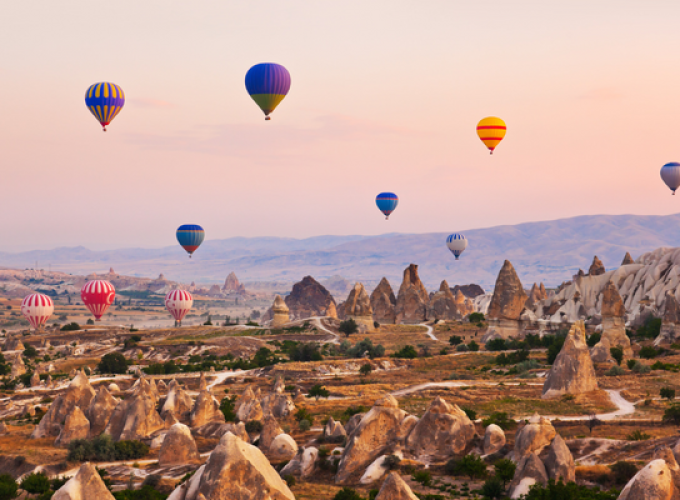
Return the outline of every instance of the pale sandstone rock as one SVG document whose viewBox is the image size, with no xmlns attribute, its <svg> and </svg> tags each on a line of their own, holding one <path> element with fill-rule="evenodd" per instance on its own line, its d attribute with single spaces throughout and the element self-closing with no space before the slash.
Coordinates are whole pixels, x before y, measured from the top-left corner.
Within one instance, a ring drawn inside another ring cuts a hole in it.
<svg viewBox="0 0 680 500">
<path fill-rule="evenodd" d="M 429 295 L 418 274 L 418 266 L 414 264 L 410 264 L 404 271 L 404 277 L 398 293 L 396 307 L 395 306 L 396 323 L 414 323 L 421 322 L 426 320 L 429 300 Z"/>
<path fill-rule="evenodd" d="M 272 415 L 268 415 L 264 418 L 262 430 L 260 433 L 259 447 L 266 455 L 274 440 L 279 435 L 284 434 L 283 430 L 280 427 L 277 420 Z"/>
<path fill-rule="evenodd" d="M 276 436 L 272 442 L 266 454 L 267 457 L 270 461 L 275 462 L 289 461 L 295 457 L 298 451 L 298 447 L 294 439 L 289 435 L 284 433 Z"/>
<path fill-rule="evenodd" d="M 582 321 L 572 325 L 562 348 L 546 378 L 543 388 L 542 395 L 544 399 L 557 397 L 566 394 L 578 394 L 590 392 L 598 388 L 596 376 L 586 341 L 585 334 L 585 327 Z"/>
<path fill-rule="evenodd" d="M 383 483 L 375 500 L 418 500 L 418 499 L 407 484 L 403 480 L 397 472 L 391 472 L 387 478 Z"/>
<path fill-rule="evenodd" d="M 337 314 L 335 301 L 330 293 L 323 286 L 310 276 L 306 276 L 299 282 L 294 285 L 290 295 L 286 296 L 285 302 L 289 310 L 290 317 L 295 320 L 308 318 L 316 316 L 327 316 L 335 318 Z"/>
<path fill-rule="evenodd" d="M 36 387 L 40 385 L 40 383 L 41 383 L 39 374 L 37 372 L 33 372 L 33 373 L 30 379 L 30 386 L 32 387 Z"/>
<path fill-rule="evenodd" d="M 157 399 L 150 386 L 144 379 L 140 379 L 140 384 L 131 397 L 118 403 L 105 430 L 115 441 L 124 440 L 140 440 L 148 437 L 155 432 L 165 428 L 165 423 L 156 410 Z"/>
<path fill-rule="evenodd" d="M 297 454 L 281 471 L 281 476 L 284 477 L 288 474 L 290 474 L 304 478 L 311 476 L 315 470 L 315 466 L 318 458 L 318 449 L 312 446 L 304 448 L 300 448 Z"/>
<path fill-rule="evenodd" d="M 639 471 L 628 483 L 620 493 L 618 500 L 669 500 L 677 498 L 678 494 L 678 488 L 673 480 L 673 472 L 666 461 L 663 459 L 656 459 L 649 463 Z"/>
<path fill-rule="evenodd" d="M 556 435 L 556 431 L 549 419 L 541 417 L 533 420 L 517 430 L 515 437 L 515 445 L 514 450 L 515 460 L 519 461 L 519 459 L 528 455 L 534 452 L 539 453 L 552 442 Z"/>
<path fill-rule="evenodd" d="M 65 424 L 55 442 L 55 446 L 60 447 L 67 447 L 72 440 L 87 438 L 90 430 L 90 423 L 81 409 L 77 405 L 67 417 L 66 416 Z"/>
<path fill-rule="evenodd" d="M 108 387 L 108 391 L 111 393 L 117 392 L 121 392 L 121 391 L 120 387 L 116 384 L 115 383 L 111 383 Z"/>
<path fill-rule="evenodd" d="M 161 417 L 165 418 L 167 412 L 171 411 L 179 421 L 188 421 L 193 405 L 193 401 L 186 391 L 181 387 L 177 381 L 173 379 L 168 386 L 168 392 L 164 403 L 161 410 Z"/>
<path fill-rule="evenodd" d="M 611 347 L 622 347 L 624 351 L 624 360 L 632 358 L 633 356 L 630 340 L 625 331 L 625 309 L 622 298 L 613 282 L 609 280 L 602 293 L 602 303 L 601 310 L 603 330 L 601 340 L 591 349 L 591 359 L 595 362 L 614 362 L 609 351 Z"/>
<path fill-rule="evenodd" d="M 202 389 L 199 394 L 190 415 L 190 423 L 191 427 L 199 427 L 210 422 L 216 422 L 225 423 L 225 418 L 220 409 L 220 404 L 207 389 Z"/>
<path fill-rule="evenodd" d="M 561 479 L 564 482 L 575 481 L 575 463 L 572 455 L 564 440 L 557 434 L 548 448 L 548 453 L 544 463 L 547 472 L 550 479 L 557 481 Z"/>
<path fill-rule="evenodd" d="M 635 263 L 629 252 L 626 252 L 626 253 L 623 260 L 621 264 L 622 266 L 626 265 L 633 264 Z"/>
<path fill-rule="evenodd" d="M 518 462 L 514 477 L 509 489 L 511 499 L 517 499 L 528 492 L 530 487 L 535 484 L 547 485 L 549 479 L 544 465 L 536 453 L 532 453 L 521 458 Z"/>
<path fill-rule="evenodd" d="M 506 443 L 506 437 L 502 428 L 495 424 L 491 424 L 486 428 L 483 443 L 483 451 L 485 455 L 496 453 L 504 447 Z"/>
<path fill-rule="evenodd" d="M 254 420 L 262 420 L 264 416 L 262 408 L 259 401 L 255 396 L 251 388 L 248 386 L 242 395 L 239 400 L 239 405 L 237 411 L 237 416 L 240 421 L 246 422 Z"/>
<path fill-rule="evenodd" d="M 354 430 L 358 427 L 362 419 L 365 415 L 365 413 L 359 413 L 354 415 L 350 418 L 345 426 L 345 431 L 348 436 L 351 435 Z"/>
<path fill-rule="evenodd" d="M 333 417 L 330 417 L 324 428 L 323 436 L 327 439 L 337 440 L 348 436 L 344 428 L 341 423 L 334 420 Z"/>
<path fill-rule="evenodd" d="M 428 306 L 428 312 L 427 317 L 428 321 L 451 320 L 461 319 L 462 315 L 458 308 L 458 304 L 447 282 L 445 280 L 440 283 L 440 288 L 430 299 Z M 460 295 L 463 300 L 463 304 L 465 299 L 461 291 Z"/>
<path fill-rule="evenodd" d="M 588 275 L 592 276 L 596 276 L 600 275 L 605 274 L 606 270 L 604 265 L 598 257 L 595 255 L 593 261 L 589 269 Z"/>
<path fill-rule="evenodd" d="M 357 324 L 365 331 L 374 331 L 374 327 L 373 312 L 370 298 L 362 283 L 356 283 L 350 292 L 348 297 L 344 304 L 344 313 L 345 319 L 354 319 Z"/>
<path fill-rule="evenodd" d="M 195 441 L 189 428 L 185 424 L 177 423 L 170 428 L 164 438 L 160 449 L 159 458 L 159 466 L 163 467 L 172 465 L 195 464 L 201 464 L 201 459 Z"/>
<path fill-rule="evenodd" d="M 390 324 L 395 323 L 396 318 L 396 314 L 395 310 L 396 306 L 396 298 L 391 286 L 386 278 L 383 277 L 378 286 L 372 291 L 370 298 L 371 307 L 373 311 L 373 318 L 380 323 L 386 323 Z"/>
<path fill-rule="evenodd" d="M 518 336 L 520 332 L 520 318 L 528 298 L 512 264 L 507 259 L 500 271 L 495 284 L 494 291 L 487 313 L 489 325 L 487 331 L 480 341 L 484 343 L 494 338 L 509 338 Z"/>
<path fill-rule="evenodd" d="M 90 437 L 97 436 L 103 432 L 107 425 L 119 401 L 112 396 L 105 386 L 100 386 L 99 390 L 87 410 L 86 415 L 90 423 Z"/>
<path fill-rule="evenodd" d="M 68 481 L 52 496 L 52 500 L 88 500 L 92 499 L 103 500 L 115 500 L 113 496 L 109 491 L 93 465 L 88 463 L 82 465 L 76 475 Z"/>
</svg>

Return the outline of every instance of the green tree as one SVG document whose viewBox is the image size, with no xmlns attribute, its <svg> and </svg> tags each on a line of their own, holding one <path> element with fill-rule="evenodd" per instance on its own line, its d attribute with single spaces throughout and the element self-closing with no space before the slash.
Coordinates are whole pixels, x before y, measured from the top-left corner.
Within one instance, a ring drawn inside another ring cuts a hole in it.
<svg viewBox="0 0 680 500">
<path fill-rule="evenodd" d="M 589 347 L 593 347 L 600 341 L 601 337 L 601 333 L 597 332 L 595 332 L 588 337 L 586 342 Z"/>
<path fill-rule="evenodd" d="M 503 485 L 503 489 L 505 489 L 507 483 L 513 479 L 515 472 L 516 468 L 516 464 L 512 460 L 508 459 L 500 459 L 494 464 L 495 470 L 495 477 L 501 481 Z"/>
<path fill-rule="evenodd" d="M 660 395 L 661 397 L 670 401 L 674 399 L 675 399 L 676 392 L 675 389 L 665 387 L 660 389 Z"/>
<path fill-rule="evenodd" d="M 127 372 L 128 366 L 126 358 L 120 352 L 115 352 L 104 355 L 97 367 L 100 373 L 123 374 Z"/>
<path fill-rule="evenodd" d="M 664 412 L 663 421 L 669 423 L 676 425 L 680 425 L 680 404 L 676 403 L 670 405 Z"/>
<path fill-rule="evenodd" d="M 611 357 L 618 363 L 616 364 L 620 366 L 622 362 L 624 354 L 624 350 L 621 346 L 617 346 L 615 347 L 611 347 L 610 350 Z"/>
<path fill-rule="evenodd" d="M 21 482 L 20 488 L 31 494 L 41 494 L 47 492 L 51 486 L 50 481 L 46 474 L 42 472 L 37 473 L 32 473 L 24 477 L 24 478 Z"/>
<path fill-rule="evenodd" d="M 228 397 L 223 398 L 220 404 L 220 410 L 223 414 L 227 422 L 235 422 L 237 418 L 235 407 L 236 396 L 232 396 L 231 398 L 227 396 Z"/>
<path fill-rule="evenodd" d="M 414 359 L 418 357 L 418 354 L 415 348 L 411 345 L 407 345 L 403 347 L 403 348 L 392 354 L 392 357 L 396 358 L 407 359 Z"/>
<path fill-rule="evenodd" d="M 358 330 L 358 326 L 354 319 L 350 318 L 350 319 L 342 321 L 339 326 L 338 331 L 344 334 L 348 337 L 352 334 L 356 333 Z"/>
<path fill-rule="evenodd" d="M 486 427 L 492 424 L 496 424 L 504 430 L 508 430 L 513 428 L 516 426 L 516 422 L 513 419 L 509 418 L 507 412 L 494 412 L 487 418 L 482 420 L 482 424 Z"/>
<path fill-rule="evenodd" d="M 464 341 L 463 340 L 460 336 L 456 335 L 452 335 L 449 339 L 449 343 L 454 346 L 456 346 L 462 343 Z"/>
<path fill-rule="evenodd" d="M 487 480 L 482 487 L 481 492 L 483 497 L 489 499 L 493 500 L 503 498 L 505 491 L 505 487 L 498 478 L 494 477 Z"/>
<path fill-rule="evenodd" d="M 370 363 L 366 363 L 360 367 L 360 373 L 362 376 L 366 376 L 370 374 L 373 370 L 373 368 L 371 364 Z"/>
<path fill-rule="evenodd" d="M 343 487 L 340 491 L 339 490 L 333 498 L 333 500 L 366 500 L 358 494 L 354 489 Z"/>
<path fill-rule="evenodd" d="M 637 473 L 638 469 L 636 465 L 632 463 L 623 461 L 619 461 L 609 466 L 609 467 L 613 474 L 614 478 L 614 482 L 618 485 L 623 485 L 627 484 L 630 479 Z"/>
<path fill-rule="evenodd" d="M 471 480 L 477 478 L 484 478 L 487 474 L 487 470 L 485 462 L 478 455 L 469 454 L 458 460 L 454 459 L 450 460 L 446 465 L 446 470 L 449 474 L 456 475 L 467 475 Z"/>
<path fill-rule="evenodd" d="M 556 336 L 556 337 L 552 343 L 548 348 L 548 358 L 547 360 L 548 364 L 552 365 L 563 346 L 566 336 L 564 337 L 560 336 Z"/>
<path fill-rule="evenodd" d="M 308 397 L 313 397 L 317 400 L 319 400 L 319 398 L 327 398 L 330 394 L 330 392 L 321 385 L 320 384 L 316 384 L 309 390 Z"/>
<path fill-rule="evenodd" d="M 470 351 L 475 352 L 479 351 L 479 346 L 474 340 L 467 344 L 467 345 Z"/>
<path fill-rule="evenodd" d="M 586 486 L 581 486 L 571 482 L 565 484 L 561 480 L 556 483 L 552 478 L 545 487 L 539 483 L 533 485 L 525 496 L 523 496 L 523 500 L 553 500 L 557 499 L 562 500 L 616 500 L 619 494 L 618 490 L 603 491 L 598 488 L 590 488 Z"/>
<path fill-rule="evenodd" d="M 38 355 L 37 351 L 34 346 L 30 345 L 26 345 L 24 350 L 23 352 L 23 356 L 27 358 L 34 358 Z"/>
<path fill-rule="evenodd" d="M 485 345 L 486 350 L 491 351 L 502 351 L 508 349 L 505 339 L 501 338 L 498 338 L 488 341 Z"/>
<path fill-rule="evenodd" d="M 474 312 L 470 314 L 468 318 L 470 323 L 481 323 L 485 318 L 483 313 L 478 312 Z"/>
<path fill-rule="evenodd" d="M 658 355 L 658 351 L 652 346 L 645 346 L 640 349 L 639 354 L 641 358 L 648 359 L 652 359 L 654 358 Z"/>
<path fill-rule="evenodd" d="M 10 500 L 14 499 L 17 495 L 18 486 L 15 480 L 8 474 L 2 474 L 0 477 L 0 500 Z"/>
</svg>

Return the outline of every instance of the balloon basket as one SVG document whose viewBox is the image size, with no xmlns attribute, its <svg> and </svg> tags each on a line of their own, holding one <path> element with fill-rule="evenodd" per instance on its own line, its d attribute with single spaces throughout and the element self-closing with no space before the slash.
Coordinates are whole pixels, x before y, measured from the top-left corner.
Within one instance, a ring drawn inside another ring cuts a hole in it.
<svg viewBox="0 0 680 500">
<path fill-rule="evenodd" d="M 271 119 L 271 117 L 267 116 L 265 117 L 265 121 L 270 121 Z"/>
</svg>

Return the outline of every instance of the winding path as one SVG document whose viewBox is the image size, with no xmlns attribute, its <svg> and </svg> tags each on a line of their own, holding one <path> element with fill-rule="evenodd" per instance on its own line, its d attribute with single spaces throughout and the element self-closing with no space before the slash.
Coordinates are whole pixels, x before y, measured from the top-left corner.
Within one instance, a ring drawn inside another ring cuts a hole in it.
<svg viewBox="0 0 680 500">
<path fill-rule="evenodd" d="M 437 341 L 441 341 L 434 335 L 433 331 L 434 333 L 433 327 L 424 323 L 422 323 L 417 326 L 422 326 L 426 328 L 427 330 L 426 335 L 428 335 L 432 340 Z"/>
</svg>

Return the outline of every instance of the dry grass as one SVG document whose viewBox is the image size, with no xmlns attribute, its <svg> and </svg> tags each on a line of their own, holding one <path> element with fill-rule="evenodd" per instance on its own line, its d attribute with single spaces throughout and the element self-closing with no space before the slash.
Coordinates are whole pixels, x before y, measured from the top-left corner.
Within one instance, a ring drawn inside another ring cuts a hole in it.
<svg viewBox="0 0 680 500">
<path fill-rule="evenodd" d="M 23 456 L 31 462 L 44 465 L 57 464 L 66 461 L 67 450 L 53 447 L 55 438 L 35 439 L 30 439 L 30 435 L 34 428 L 34 425 L 16 426 L 9 425 L 10 435 L 0 436 L 0 454 L 5 455 L 10 455 Z"/>
</svg>

